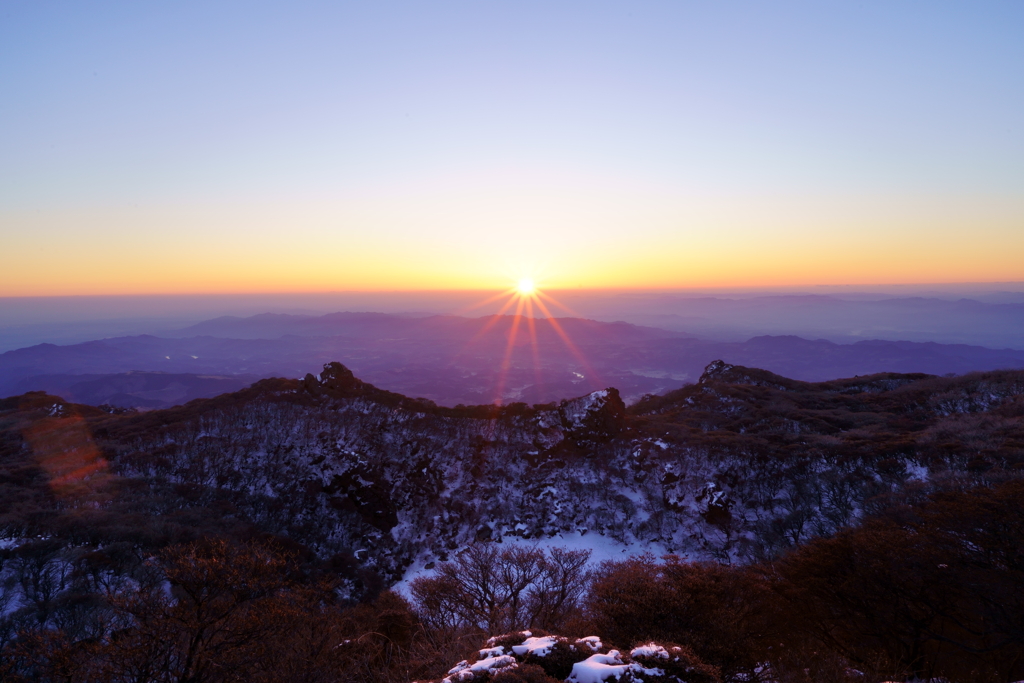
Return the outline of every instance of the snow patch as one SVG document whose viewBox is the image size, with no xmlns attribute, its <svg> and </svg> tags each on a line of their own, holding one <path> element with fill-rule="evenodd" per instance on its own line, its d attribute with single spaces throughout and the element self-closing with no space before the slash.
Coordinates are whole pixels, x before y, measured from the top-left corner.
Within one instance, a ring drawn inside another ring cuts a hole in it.
<svg viewBox="0 0 1024 683">
<path fill-rule="evenodd" d="M 442 679 L 442 683 L 458 683 L 472 680 L 479 675 L 488 674 L 492 675 L 504 670 L 516 668 L 518 664 L 515 657 L 504 655 L 479 660 L 471 664 L 466 659 L 460 662 L 448 672 L 448 676 Z"/>
<path fill-rule="evenodd" d="M 585 661 L 574 663 L 570 676 L 565 680 L 574 683 L 602 683 L 610 678 L 617 679 L 624 675 L 631 667 L 623 663 L 619 651 L 613 650 L 606 654 L 593 654 Z"/>
<path fill-rule="evenodd" d="M 544 637 L 531 637 L 526 639 L 522 644 L 513 646 L 511 648 L 514 654 L 522 656 L 528 654 L 532 654 L 539 657 L 545 657 L 550 653 L 551 649 L 559 640 L 557 637 L 550 636 Z"/>
</svg>

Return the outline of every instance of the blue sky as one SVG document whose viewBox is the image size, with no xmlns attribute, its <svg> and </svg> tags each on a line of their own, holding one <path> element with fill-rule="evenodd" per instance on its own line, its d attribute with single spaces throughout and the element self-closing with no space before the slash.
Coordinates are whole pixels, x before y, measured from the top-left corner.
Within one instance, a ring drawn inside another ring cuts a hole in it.
<svg viewBox="0 0 1024 683">
<path fill-rule="evenodd" d="M 979 279 L 989 263 L 996 279 L 1024 279 L 1004 257 L 1024 246 L 1024 4 L 1007 2 L 741 3 L 474 2 L 390 3 L 7 2 L 0 9 L 0 225 L 11 261 L 0 294 L 61 293 L 119 291 L 173 291 L 383 287 L 388 281 L 357 268 L 350 277 L 331 273 L 329 261 L 304 262 L 319 275 L 304 280 L 293 273 L 317 247 L 398 271 L 391 279 L 410 287 L 487 285 L 486 272 L 539 271 L 556 283 L 580 242 L 598 241 L 572 278 L 597 287 L 616 255 L 628 261 L 608 283 L 624 285 L 671 284 L 672 269 L 663 254 L 681 250 L 716 264 L 737 245 L 779 245 L 801 255 L 781 272 L 757 271 L 766 284 L 777 284 L 817 254 L 850 247 L 864 258 L 874 250 L 912 250 L 934 238 L 940 246 L 917 278 Z M 209 274 L 245 241 L 247 260 L 277 273 L 263 283 L 235 263 L 225 279 Z M 149 277 L 116 264 L 161 253 L 160 243 L 179 233 L 191 247 L 170 249 Z M 900 280 L 892 265 L 849 263 L 839 270 L 848 278 Z M 742 274 L 725 268 L 676 279 L 683 285 L 740 283 Z M 88 270 L 74 265 L 83 255 L 106 267 Z M 957 254 L 973 260 L 962 273 L 951 266 Z M 824 235 L 864 235 L 855 246 Z M 263 261 L 277 256 L 292 266 L 276 269 Z M 424 253 L 436 268 L 415 264 Z M 975 251 L 962 251 L 969 232 Z"/>
</svg>

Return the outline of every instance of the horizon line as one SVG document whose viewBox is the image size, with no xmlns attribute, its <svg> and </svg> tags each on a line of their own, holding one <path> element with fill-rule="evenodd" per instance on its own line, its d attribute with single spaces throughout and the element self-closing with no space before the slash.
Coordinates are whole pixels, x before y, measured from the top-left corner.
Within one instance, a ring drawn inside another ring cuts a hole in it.
<svg viewBox="0 0 1024 683">
<path fill-rule="evenodd" d="M 632 287 L 628 286 L 590 287 L 551 287 L 537 288 L 550 292 L 602 293 L 619 292 L 673 293 L 706 292 L 800 291 L 834 289 L 924 288 L 933 287 L 949 288 L 954 287 L 994 287 L 1001 286 L 1024 287 L 1024 280 L 998 280 L 990 281 L 830 284 L 784 285 L 736 285 L 669 287 Z M 233 297 L 280 296 L 376 295 L 421 295 L 489 293 L 504 291 L 499 287 L 482 287 L 478 288 L 396 289 L 284 290 L 169 292 L 113 293 L 61 294 L 24 294 L 0 295 L 0 300 L 31 299 L 180 297 Z"/>
</svg>

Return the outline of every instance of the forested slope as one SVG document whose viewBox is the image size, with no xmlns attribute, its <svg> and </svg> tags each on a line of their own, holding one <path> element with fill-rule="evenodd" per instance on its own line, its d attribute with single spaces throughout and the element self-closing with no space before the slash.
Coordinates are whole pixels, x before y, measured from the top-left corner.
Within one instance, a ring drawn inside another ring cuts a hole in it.
<svg viewBox="0 0 1024 683">
<path fill-rule="evenodd" d="M 489 543 L 622 549 L 632 555 L 645 550 L 728 566 L 775 567 L 774 588 L 804 605 L 844 604 L 852 616 L 843 623 L 874 622 L 890 602 L 867 601 L 854 609 L 837 589 L 860 585 L 853 594 L 906 596 L 893 577 L 947 564 L 977 588 L 937 616 L 928 593 L 909 600 L 932 611 L 923 624 L 946 624 L 943 638 L 997 651 L 1017 642 L 1006 596 L 1017 595 L 1015 556 L 995 541 L 1019 536 L 1011 514 L 1002 533 L 979 539 L 1010 559 L 958 557 L 956 534 L 981 533 L 974 527 L 958 530 L 957 519 L 987 520 L 1015 507 L 1024 462 L 1024 372 L 1004 371 L 955 377 L 885 374 L 819 383 L 796 382 L 770 373 L 718 362 L 710 364 L 698 383 L 626 409 L 614 388 L 556 404 L 445 408 L 377 389 L 360 381 L 339 363 L 303 380 L 266 379 L 242 391 L 165 410 L 137 413 L 72 405 L 38 392 L 0 401 L 0 530 L 4 594 L 2 640 L 25 648 L 26 627 L 84 642 L 108 632 L 132 591 L 165 581 L 182 557 L 248 557 L 269 552 L 283 573 L 267 585 L 320 596 L 287 618 L 300 619 L 328 596 L 340 608 L 373 598 L 411 569 L 421 571 L 463 557 L 463 549 Z M 892 656 L 920 662 L 937 636 L 925 625 L 909 636 L 865 628 L 843 637 L 831 616 L 800 610 L 841 655 L 901 643 Z M 849 565 L 873 566 L 883 573 L 834 585 L 830 578 Z M 919 542 L 896 575 L 884 553 Z M 984 513 L 988 491 L 1000 490 L 1001 512 Z M 890 619 L 918 624 L 916 605 Z M 625 648 L 643 629 L 615 636 Z M 968 622 L 987 609 L 984 629 Z"/>
</svg>

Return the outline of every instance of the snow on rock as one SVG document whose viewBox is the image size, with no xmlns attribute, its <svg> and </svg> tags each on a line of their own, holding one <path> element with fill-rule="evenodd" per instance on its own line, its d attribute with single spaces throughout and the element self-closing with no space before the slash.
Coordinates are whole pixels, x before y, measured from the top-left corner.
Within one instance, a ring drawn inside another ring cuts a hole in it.
<svg viewBox="0 0 1024 683">
<path fill-rule="evenodd" d="M 470 666 L 468 660 L 462 660 L 449 670 L 447 678 L 442 679 L 442 683 L 454 683 L 452 682 L 471 679 L 473 675 L 470 670 Z M 462 674 L 469 674 L 465 676 Z"/>
<path fill-rule="evenodd" d="M 468 660 L 462 660 L 450 669 L 448 673 L 449 675 L 458 673 L 464 670 L 469 670 L 469 664 Z"/>
<path fill-rule="evenodd" d="M 604 647 L 600 637 L 596 636 L 588 636 L 586 637 L 580 638 L 575 641 L 577 645 L 583 646 L 589 648 L 592 652 L 597 652 Z"/>
<path fill-rule="evenodd" d="M 493 636 L 487 639 L 486 644 L 489 647 L 494 647 L 499 640 L 503 640 L 512 637 L 522 637 L 524 640 L 533 636 L 532 632 L 528 630 L 521 631 L 497 636 Z"/>
<path fill-rule="evenodd" d="M 469 670 L 475 674 L 490 673 L 495 673 L 501 670 L 518 667 L 517 661 L 514 657 L 506 655 L 486 658 L 478 661 L 470 666 Z"/>
<path fill-rule="evenodd" d="M 630 654 L 632 658 L 643 657 L 647 657 L 669 659 L 669 652 L 663 647 L 655 643 L 649 643 L 633 649 Z"/>
<path fill-rule="evenodd" d="M 686 647 L 675 645 L 662 645 L 653 641 L 639 645 L 626 653 L 615 649 L 604 652 L 605 646 L 597 635 L 572 640 L 560 635 L 533 636 L 528 630 L 491 637 L 479 652 L 479 661 L 460 661 L 440 683 L 483 683 L 499 672 L 512 670 L 524 663 L 538 666 L 549 675 L 569 683 L 721 683 L 717 668 L 705 664 Z M 571 671 L 566 679 L 562 679 L 567 669 L 571 663 Z"/>
<path fill-rule="evenodd" d="M 697 384 L 705 384 L 723 375 L 735 367 L 720 360 L 715 360 L 707 365 L 702 375 L 698 380 Z"/>
<path fill-rule="evenodd" d="M 610 393 L 608 389 L 593 392 L 585 396 L 563 402 L 559 409 L 566 425 L 571 429 L 578 429 L 584 427 L 592 414 L 602 410 L 609 404 Z"/>
<path fill-rule="evenodd" d="M 448 672 L 449 674 L 446 678 L 442 679 L 442 683 L 460 683 L 470 681 L 484 674 L 494 674 L 504 670 L 518 668 L 518 662 L 514 657 L 506 655 L 490 657 L 471 663 L 466 660 L 460 662 Z"/>
<path fill-rule="evenodd" d="M 613 650 L 606 654 L 593 654 L 585 660 L 574 664 L 570 676 L 565 680 L 575 683 L 602 683 L 610 679 L 617 681 L 631 670 L 631 666 L 622 662 L 619 651 Z"/>
<path fill-rule="evenodd" d="M 554 636 L 547 636 L 543 637 L 531 637 L 526 639 L 522 644 L 510 647 L 515 655 L 523 656 L 529 654 L 540 657 L 544 657 L 550 653 L 552 647 L 558 642 L 565 639 Z"/>
</svg>

